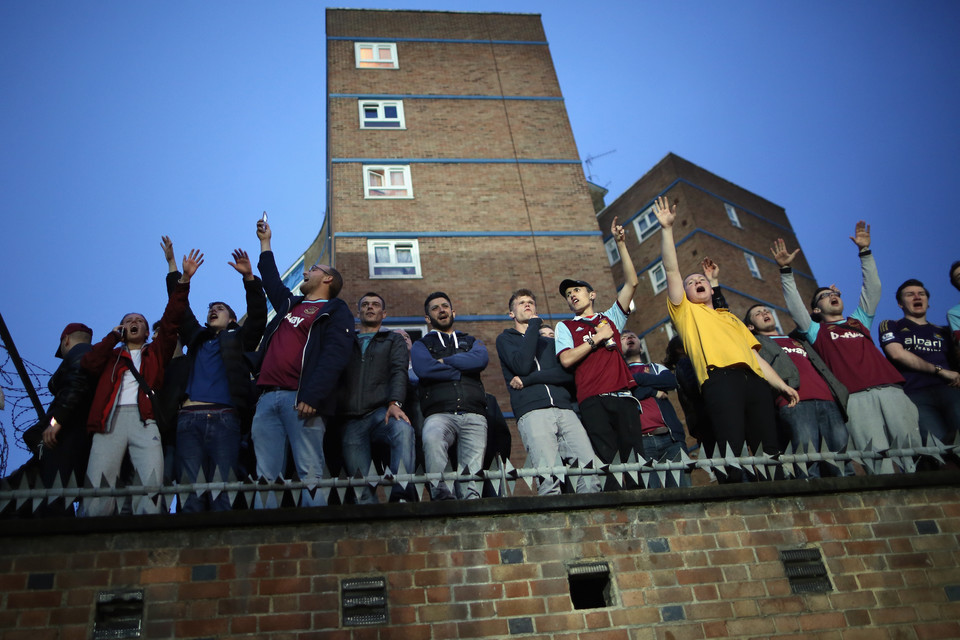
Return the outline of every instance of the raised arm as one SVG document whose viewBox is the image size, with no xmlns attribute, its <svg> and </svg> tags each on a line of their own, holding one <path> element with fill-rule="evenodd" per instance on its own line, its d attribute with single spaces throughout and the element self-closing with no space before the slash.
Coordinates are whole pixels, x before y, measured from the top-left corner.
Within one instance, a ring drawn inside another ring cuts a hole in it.
<svg viewBox="0 0 960 640">
<path fill-rule="evenodd" d="M 714 309 L 729 309 L 729 306 L 722 291 L 719 281 L 719 276 L 720 268 L 711 258 L 705 257 L 701 262 L 701 267 L 704 274 L 707 278 L 713 290 L 712 302 Z"/>
<path fill-rule="evenodd" d="M 176 262 L 172 240 L 169 236 L 162 236 L 161 241 L 161 245 L 163 253 L 168 265 L 168 272 L 166 278 L 166 286 L 168 297 L 172 294 L 182 275 Z M 187 345 L 192 337 L 201 327 L 199 322 L 189 305 L 188 305 L 185 311 L 178 331 L 182 345 Z"/>
<path fill-rule="evenodd" d="M 882 289 L 874 258 L 870 250 L 871 238 L 869 225 L 862 220 L 857 222 L 855 229 L 855 235 L 850 238 L 858 248 L 863 279 L 858 308 L 868 317 L 870 321 L 864 321 L 864 325 L 870 326 L 880 300 Z"/>
<path fill-rule="evenodd" d="M 683 279 L 680 273 L 674 238 L 673 228 L 676 218 L 676 204 L 671 208 L 667 197 L 659 196 L 654 204 L 654 211 L 662 228 L 661 235 L 661 246 L 662 262 L 666 276 L 668 299 L 675 305 L 679 305 L 684 299 Z"/>
<path fill-rule="evenodd" d="M 639 282 L 635 267 L 625 242 L 625 230 L 623 226 L 618 224 L 618 219 L 615 215 L 611 225 L 611 233 L 615 240 L 621 259 L 625 282 L 619 293 L 617 298 L 621 308 L 625 311 L 629 312 L 629 306 L 632 300 L 636 287 Z"/>
<path fill-rule="evenodd" d="M 788 251 L 783 238 L 778 238 L 771 248 L 771 252 L 780 269 L 782 290 L 788 311 L 802 333 L 809 334 L 813 322 L 798 292 L 792 270 L 791 264 L 800 251 L 799 247 L 792 252 Z"/>
</svg>

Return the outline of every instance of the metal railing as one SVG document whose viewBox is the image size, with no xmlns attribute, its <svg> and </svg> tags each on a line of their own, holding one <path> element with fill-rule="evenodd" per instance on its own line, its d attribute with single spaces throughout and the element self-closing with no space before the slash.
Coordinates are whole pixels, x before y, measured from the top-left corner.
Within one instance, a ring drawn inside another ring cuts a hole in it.
<svg viewBox="0 0 960 640">
<path fill-rule="evenodd" d="M 35 476 L 25 474 L 12 484 L 6 480 L 0 481 L 0 513 L 25 509 L 32 511 L 58 500 L 68 503 L 89 498 L 149 498 L 158 504 L 171 505 L 174 495 L 182 505 L 191 496 L 208 496 L 212 501 L 226 492 L 230 504 L 239 509 L 253 505 L 270 507 L 297 502 L 298 496 L 321 497 L 328 504 L 335 493 L 340 503 L 347 503 L 349 492 L 366 487 L 375 490 L 378 486 L 412 488 L 408 494 L 420 500 L 429 495 L 428 487 L 466 482 L 489 483 L 496 495 L 502 497 L 514 495 L 517 483 L 522 482 L 532 491 L 534 479 L 556 478 L 575 492 L 578 478 L 582 476 L 599 476 L 607 481 L 606 488 L 679 486 L 682 475 L 697 469 L 708 470 L 724 478 L 735 473 L 757 481 L 809 477 L 811 464 L 819 464 L 824 475 L 840 476 L 853 474 L 852 462 L 859 465 L 866 474 L 911 473 L 916 470 L 917 460 L 923 456 L 944 465 L 946 456 L 960 456 L 960 434 L 953 444 L 947 444 L 930 435 L 925 443 L 895 441 L 890 448 L 856 450 L 851 442 L 843 451 L 830 451 L 826 445 L 792 448 L 775 455 L 764 453 L 753 455 L 744 447 L 739 456 L 716 446 L 711 457 L 691 458 L 683 451 L 675 460 L 661 461 L 647 460 L 633 452 L 625 462 L 616 458 L 608 464 L 595 460 L 583 465 L 558 459 L 549 467 L 514 467 L 509 460 L 496 459 L 487 470 L 449 469 L 441 473 L 408 472 L 401 467 L 397 473 L 379 473 L 372 463 L 368 474 L 318 479 L 280 479 L 223 477 L 216 471 L 210 479 L 201 472 L 196 481 L 165 485 L 154 476 L 146 480 L 136 477 L 126 486 L 112 486 L 104 477 L 96 487 L 87 478 L 82 485 L 72 476 L 65 485 L 58 479 L 50 486 L 43 486 Z"/>
</svg>

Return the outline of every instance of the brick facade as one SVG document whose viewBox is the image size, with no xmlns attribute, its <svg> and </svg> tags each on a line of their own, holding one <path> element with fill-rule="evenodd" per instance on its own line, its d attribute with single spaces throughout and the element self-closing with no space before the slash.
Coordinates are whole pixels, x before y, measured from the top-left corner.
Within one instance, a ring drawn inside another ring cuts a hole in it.
<svg viewBox="0 0 960 640">
<path fill-rule="evenodd" d="M 52 533 L 48 523 L 8 522 L 0 534 L 0 637 L 4 640 L 79 640 L 92 637 L 97 593 L 130 587 L 144 590 L 144 638 L 372 639 L 381 638 L 425 639 L 493 637 L 612 639 L 790 638 L 855 640 L 960 638 L 960 491 L 956 474 L 778 482 L 778 496 L 763 495 L 768 484 L 538 498 L 510 498 L 473 503 L 432 503 L 218 514 L 97 519 L 59 523 Z M 344 628 L 340 608 L 342 579 L 380 576 L 386 580 L 387 625 Z M 800 548 L 820 550 L 833 590 L 800 596 L 791 592 L 779 552 Z M 610 568 L 605 607 L 574 609 L 568 577 L 572 565 L 601 562 Z"/>
<path fill-rule="evenodd" d="M 495 337 L 510 324 L 505 304 L 514 288 L 527 287 L 536 292 L 542 316 L 570 317 L 568 308 L 555 289 L 564 277 L 588 278 L 609 301 L 615 291 L 597 227 L 592 203 L 539 15 L 353 10 L 327 10 L 328 146 L 328 217 L 333 236 L 334 262 L 346 279 L 341 296 L 352 305 L 365 291 L 378 291 L 387 299 L 388 325 L 424 325 L 422 302 L 431 291 L 447 291 L 460 318 L 457 328 L 482 338 L 492 358 L 483 376 L 484 386 L 497 397 L 504 412 L 512 412 L 495 351 Z M 368 238 L 417 240 L 423 277 L 395 279 L 369 278 Z M 363 165 L 392 162 L 409 166 L 413 199 L 364 199 Z M 403 101 L 405 129 L 361 129 L 358 101 L 379 97 Z M 395 42 L 399 69 L 356 69 L 354 43 L 368 41 Z M 525 458 L 518 433 L 513 432 L 518 464 Z"/>
</svg>

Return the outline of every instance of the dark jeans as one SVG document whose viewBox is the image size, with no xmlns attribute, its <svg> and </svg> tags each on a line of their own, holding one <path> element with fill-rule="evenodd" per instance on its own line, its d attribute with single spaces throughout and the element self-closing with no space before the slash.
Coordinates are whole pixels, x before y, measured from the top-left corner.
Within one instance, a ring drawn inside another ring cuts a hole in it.
<svg viewBox="0 0 960 640">
<path fill-rule="evenodd" d="M 741 456 L 745 442 L 756 455 L 762 450 L 771 455 L 778 454 L 775 408 L 770 388 L 766 381 L 747 368 L 710 369 L 709 377 L 700 388 L 722 455 L 731 454 L 736 457 Z M 718 478 L 719 482 L 738 482 L 744 479 L 740 469 L 731 466 L 719 471 Z M 767 467 L 770 476 L 782 477 L 782 468 Z"/>
<path fill-rule="evenodd" d="M 681 452 L 684 448 L 684 444 L 675 440 L 670 433 L 658 435 L 644 435 L 641 439 L 643 457 L 648 460 L 652 460 L 656 462 L 679 461 Z M 646 474 L 646 484 L 647 488 L 675 487 L 679 486 L 685 487 L 691 486 L 689 471 L 684 470 L 679 477 L 680 481 L 678 486 L 671 471 L 665 472 L 665 483 L 661 483 L 660 475 L 656 471 Z"/>
<path fill-rule="evenodd" d="M 176 453 L 181 482 L 188 483 L 197 482 L 201 468 L 207 482 L 213 482 L 215 470 L 219 470 L 220 479 L 227 482 L 232 471 L 235 475 L 239 452 L 241 431 L 239 418 L 233 409 L 212 409 L 208 410 L 181 410 L 178 416 Z M 192 492 L 182 507 L 181 512 L 222 511 L 232 509 L 227 492 L 221 492 L 215 500 L 211 500 L 210 495 L 206 493 L 199 496 Z"/>
<path fill-rule="evenodd" d="M 829 452 L 839 452 L 848 443 L 848 434 L 845 423 L 835 402 L 823 400 L 807 400 L 798 403 L 795 407 L 784 406 L 779 409 L 780 418 L 790 427 L 792 445 L 796 452 L 802 443 L 805 451 L 809 451 L 811 447 L 818 452 L 821 448 L 821 441 L 825 441 Z M 811 477 L 852 475 L 852 467 L 843 462 L 840 470 L 826 462 L 808 464 L 806 477 Z M 798 468 L 798 473 L 803 477 L 802 472 Z M 842 470 L 846 467 L 847 471 Z"/>
<path fill-rule="evenodd" d="M 942 443 L 953 443 L 960 421 L 960 389 L 942 384 L 908 392 L 908 396 L 915 404 L 919 413 L 919 427 L 922 435 L 931 434 L 937 437 Z"/>
</svg>

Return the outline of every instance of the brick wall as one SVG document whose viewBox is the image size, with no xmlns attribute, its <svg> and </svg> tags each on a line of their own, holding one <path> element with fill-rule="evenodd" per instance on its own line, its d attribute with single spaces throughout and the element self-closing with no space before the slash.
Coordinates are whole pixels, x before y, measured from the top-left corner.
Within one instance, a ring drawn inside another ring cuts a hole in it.
<svg viewBox="0 0 960 640">
<path fill-rule="evenodd" d="M 90 639 L 97 593 L 112 588 L 143 588 L 145 638 L 369 639 L 386 638 L 420 639 L 494 637 L 614 639 L 691 638 L 919 639 L 960 637 L 960 491 L 957 474 L 779 482 L 777 495 L 766 494 L 768 485 L 629 492 L 552 498 L 511 498 L 465 503 L 431 503 L 183 516 L 5 524 L 0 559 L 0 636 L 5 640 Z M 388 625 L 382 628 L 343 628 L 339 606 L 342 579 L 383 576 L 387 584 Z M 833 591 L 807 595 L 792 594 L 778 555 L 782 549 L 820 549 Z M 588 561 L 606 562 L 610 570 L 607 607 L 574 609 L 568 581 L 569 566 Z"/>
</svg>

